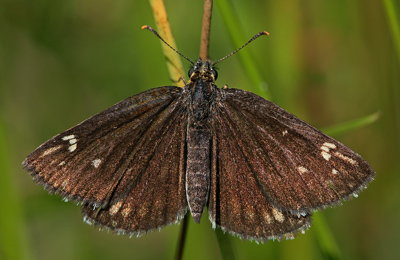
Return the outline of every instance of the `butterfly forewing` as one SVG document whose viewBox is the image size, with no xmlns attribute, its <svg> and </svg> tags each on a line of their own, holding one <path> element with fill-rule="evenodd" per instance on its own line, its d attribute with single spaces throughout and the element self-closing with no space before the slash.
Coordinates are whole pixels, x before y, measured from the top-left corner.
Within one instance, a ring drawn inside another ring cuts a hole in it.
<svg viewBox="0 0 400 260">
<path fill-rule="evenodd" d="M 29 171 L 36 181 L 44 186 L 50 191 L 60 194 L 67 199 L 103 206 L 108 203 L 116 188 L 125 173 L 127 167 L 131 165 L 132 153 L 146 131 L 165 109 L 178 99 L 181 89 L 174 87 L 162 87 L 144 92 L 121 101 L 112 107 L 84 121 L 78 125 L 54 137 L 39 147 L 27 157 L 23 164 L 25 169 Z"/>
<path fill-rule="evenodd" d="M 346 199 L 355 194 L 373 179 L 374 173 L 370 165 L 357 154 L 339 142 L 328 136 L 274 104 L 250 92 L 234 89 L 222 89 L 221 100 L 216 102 L 216 112 L 221 118 L 230 122 L 229 128 L 235 129 L 230 137 L 239 144 L 239 151 L 243 153 L 259 187 L 270 203 L 275 207 L 281 210 L 290 212 L 295 214 L 309 212 L 318 208 L 323 208 L 334 203 L 339 203 L 341 199 Z"/>
<path fill-rule="evenodd" d="M 126 171 L 115 189 L 110 205 L 98 210 L 89 205 L 83 205 L 83 217 L 90 222 L 108 227 L 118 232 L 137 234 L 144 233 L 156 228 L 160 228 L 168 224 L 176 222 L 183 217 L 187 210 L 185 187 L 185 145 L 187 116 L 185 102 L 180 98 L 161 113 L 152 123 L 131 152 Z"/>
<path fill-rule="evenodd" d="M 213 150 L 211 184 L 209 203 L 208 207 L 210 220 L 214 225 L 219 226 L 224 230 L 237 235 L 245 239 L 251 239 L 263 241 L 270 239 L 292 238 L 294 234 L 305 229 L 309 226 L 312 217 L 306 213 L 302 216 L 293 215 L 289 213 L 280 211 L 273 206 L 264 194 L 257 180 L 257 176 L 253 169 L 249 159 L 237 139 L 236 127 L 232 121 L 236 119 L 228 117 L 223 107 L 217 108 L 213 117 Z"/>
</svg>

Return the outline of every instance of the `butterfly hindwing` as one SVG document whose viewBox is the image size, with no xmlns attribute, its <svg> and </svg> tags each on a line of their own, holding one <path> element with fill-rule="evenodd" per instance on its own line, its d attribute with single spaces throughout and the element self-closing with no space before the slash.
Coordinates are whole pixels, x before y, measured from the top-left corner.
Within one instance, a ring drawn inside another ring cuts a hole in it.
<svg viewBox="0 0 400 260">
<path fill-rule="evenodd" d="M 156 89 L 152 89 L 126 99 L 106 110 L 86 120 L 74 127 L 50 139 L 30 154 L 23 163 L 24 168 L 29 171 L 35 180 L 51 192 L 59 194 L 66 199 L 71 199 L 78 202 L 94 204 L 96 206 L 103 206 L 107 204 L 124 175 L 127 167 L 131 165 L 133 154 L 144 135 L 149 135 L 148 130 L 153 123 L 163 119 L 159 116 L 171 107 L 180 97 L 181 89 L 176 87 L 162 87 Z M 170 113 L 176 112 L 170 109 Z M 154 139 L 161 137 L 156 135 Z M 181 159 L 177 156 L 176 161 Z"/>
<path fill-rule="evenodd" d="M 363 160 L 360 156 L 339 142 L 316 129 L 273 103 L 247 91 L 235 89 L 221 89 L 221 94 L 216 102 L 216 116 L 231 123 L 225 126 L 230 128 L 232 134 L 229 138 L 234 139 L 247 162 L 258 186 L 271 204 L 280 210 L 290 212 L 295 214 L 311 212 L 316 209 L 325 207 L 335 203 L 339 203 L 341 199 L 346 199 L 355 194 L 373 179 L 374 172 L 367 162 Z"/>
<path fill-rule="evenodd" d="M 210 194 L 208 208 L 210 220 L 214 226 L 220 226 L 223 230 L 237 235 L 242 238 L 263 241 L 270 239 L 292 238 L 296 233 L 305 229 L 310 225 L 311 217 L 308 213 L 301 216 L 293 215 L 289 213 L 280 211 L 271 204 L 265 196 L 257 180 L 257 176 L 253 171 L 252 166 L 242 148 L 240 143 L 236 139 L 236 131 L 231 118 L 227 117 L 224 108 L 220 108 L 214 113 L 212 126 L 213 132 L 213 144 L 211 184 Z"/>
</svg>

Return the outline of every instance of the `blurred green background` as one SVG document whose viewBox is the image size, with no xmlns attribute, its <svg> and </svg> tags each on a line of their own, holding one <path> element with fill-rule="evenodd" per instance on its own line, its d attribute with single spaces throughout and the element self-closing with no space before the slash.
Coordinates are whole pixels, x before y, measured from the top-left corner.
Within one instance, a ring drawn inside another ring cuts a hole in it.
<svg viewBox="0 0 400 260">
<path fill-rule="evenodd" d="M 395 42 L 396 23 L 390 23 L 387 14 L 392 9 L 395 19 L 399 14 L 400 1 L 355 0 L 317 1 L 247 1 L 231 0 L 226 7 L 223 1 L 215 0 L 211 32 L 210 57 L 217 60 L 239 47 L 230 41 L 235 33 L 243 37 L 242 44 L 259 31 L 266 30 L 272 35 L 257 40 L 240 53 L 220 63 L 218 85 L 246 89 L 271 98 L 282 107 L 319 128 L 335 126 L 379 111 L 382 115 L 374 124 L 333 136 L 363 156 L 377 172 L 376 179 L 358 198 L 339 207 L 316 214 L 314 225 L 304 234 L 300 234 L 294 240 L 280 242 L 270 241 L 262 245 L 231 238 L 239 259 L 400 259 L 400 134 L 400 85 L 399 42 Z M 92 227 L 82 222 L 79 207 L 71 203 L 64 203 L 58 196 L 49 196 L 43 188 L 33 183 L 30 175 L 22 170 L 21 163 L 28 154 L 46 140 L 100 111 L 129 96 L 151 88 L 171 84 L 159 40 L 150 33 L 139 28 L 145 24 L 155 26 L 149 3 L 145 1 L 113 0 L 62 1 L 58 0 L 0 0 L 0 259 L 170 259 L 174 256 L 179 230 L 179 225 L 170 226 L 139 238 L 115 235 Z M 165 4 L 178 48 L 184 54 L 193 60 L 198 58 L 203 1 L 166 0 Z M 198 226 L 190 220 L 184 259 L 222 259 L 215 233 L 206 216 Z M 249 55 L 258 72 L 256 76 L 247 73 L 242 56 Z M 232 14 L 234 21 L 222 15 Z M 184 60 L 185 71 L 190 65 Z M 234 28 L 233 35 L 227 28 Z M 389 3 L 397 5 L 391 9 Z"/>
</svg>

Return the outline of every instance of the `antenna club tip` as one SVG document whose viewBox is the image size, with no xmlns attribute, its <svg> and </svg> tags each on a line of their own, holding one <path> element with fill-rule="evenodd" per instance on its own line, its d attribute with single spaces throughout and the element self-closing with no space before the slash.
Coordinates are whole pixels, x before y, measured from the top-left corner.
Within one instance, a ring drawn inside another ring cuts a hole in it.
<svg viewBox="0 0 400 260">
<path fill-rule="evenodd" d="M 266 31 L 264 31 L 260 32 L 264 35 L 265 35 L 269 36 L 270 34 Z"/>
<path fill-rule="evenodd" d="M 151 28 L 147 25 L 144 25 L 140 28 L 143 29 L 148 29 Z"/>
</svg>

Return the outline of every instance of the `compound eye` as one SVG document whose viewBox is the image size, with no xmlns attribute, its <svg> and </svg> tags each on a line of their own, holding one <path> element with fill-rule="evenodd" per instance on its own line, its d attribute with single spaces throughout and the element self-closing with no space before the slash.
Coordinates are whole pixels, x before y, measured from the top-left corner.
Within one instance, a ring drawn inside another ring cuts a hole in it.
<svg viewBox="0 0 400 260">
<path fill-rule="evenodd" d="M 188 73 L 188 77 L 191 78 L 192 74 L 194 73 L 195 69 L 193 66 L 189 71 Z"/>
<path fill-rule="evenodd" d="M 211 69 L 211 71 L 214 77 L 214 80 L 216 80 L 218 76 L 218 74 L 216 70 L 215 69 Z"/>
</svg>

